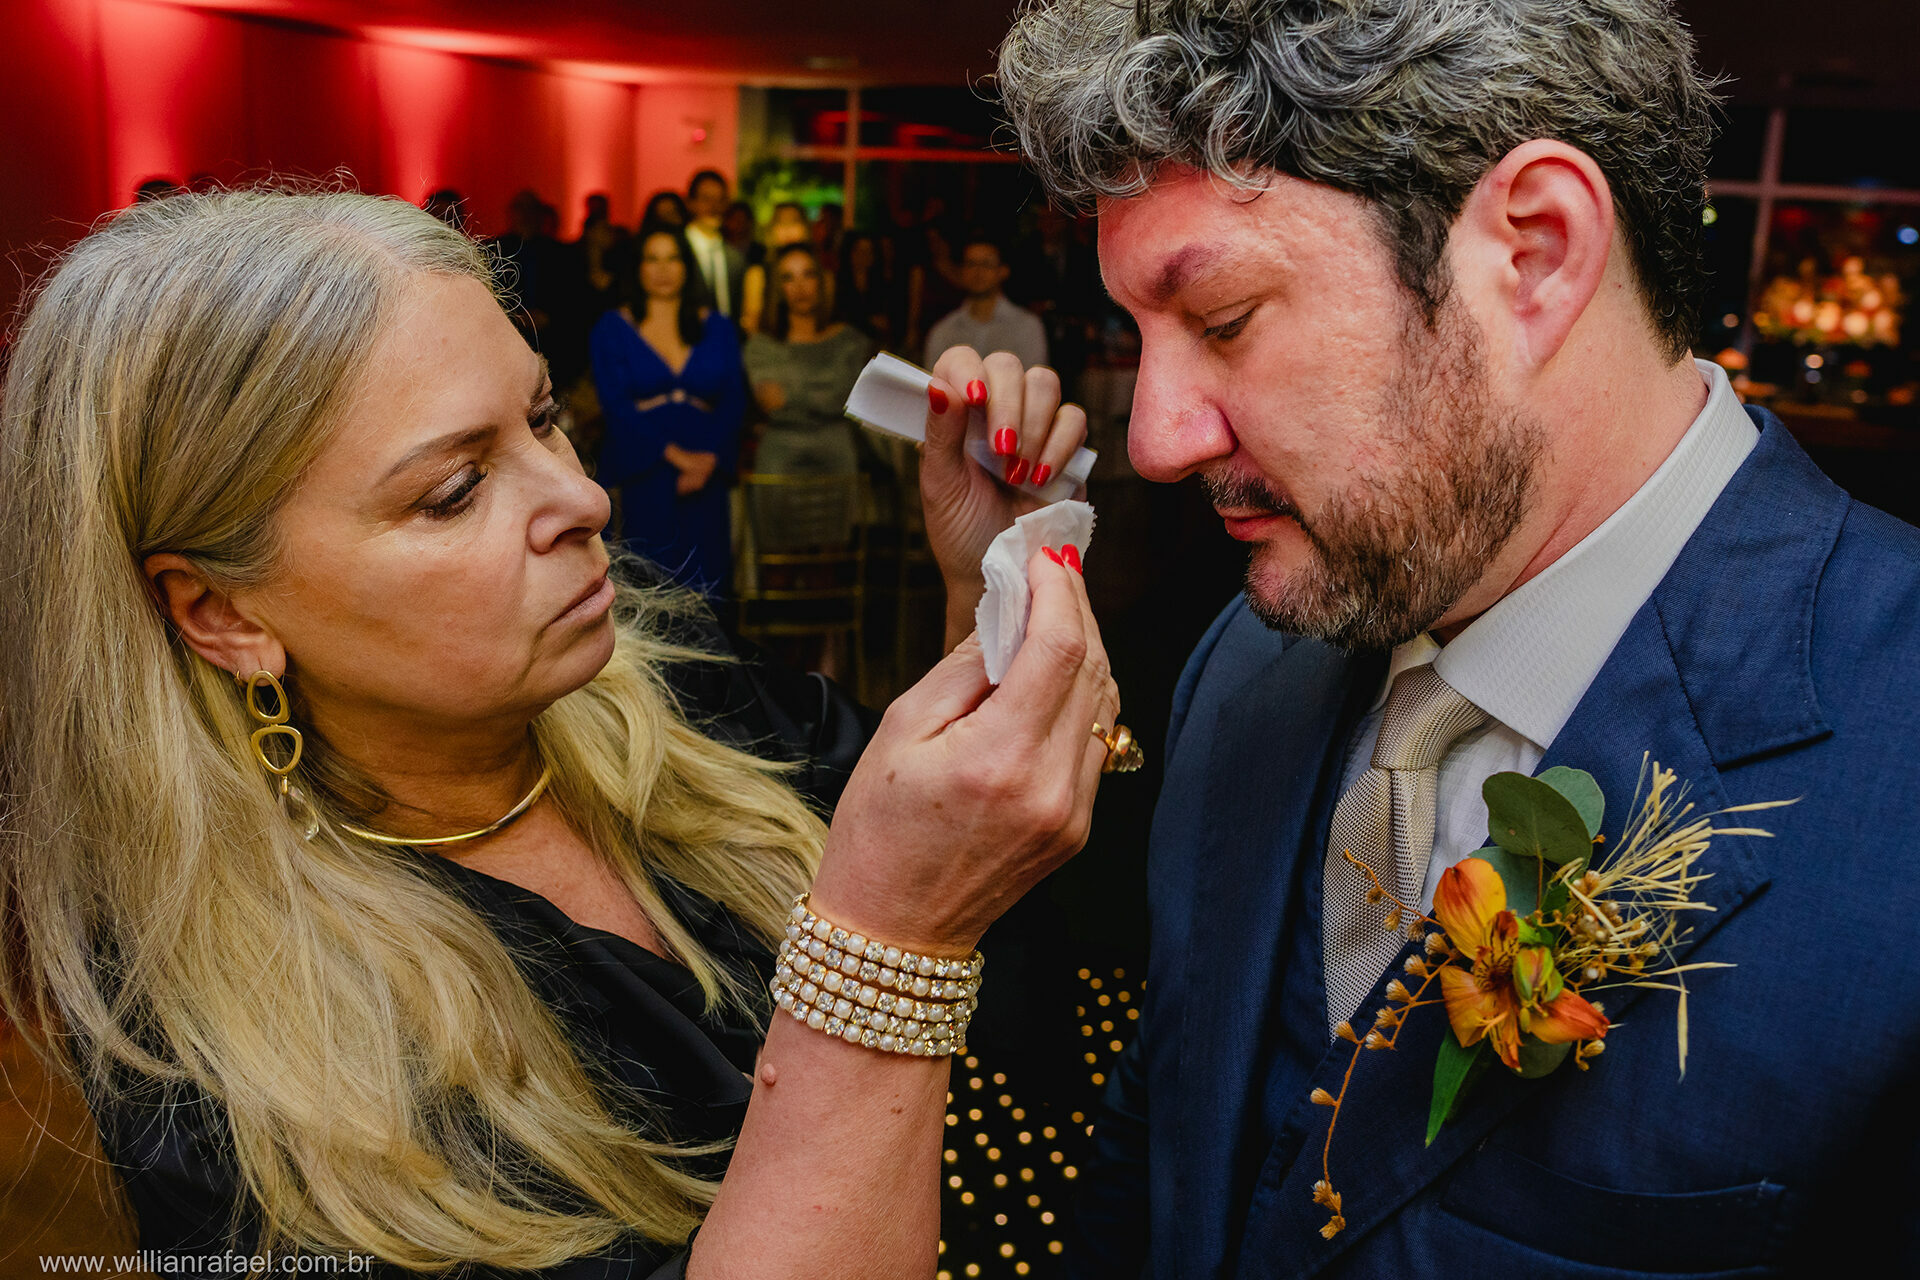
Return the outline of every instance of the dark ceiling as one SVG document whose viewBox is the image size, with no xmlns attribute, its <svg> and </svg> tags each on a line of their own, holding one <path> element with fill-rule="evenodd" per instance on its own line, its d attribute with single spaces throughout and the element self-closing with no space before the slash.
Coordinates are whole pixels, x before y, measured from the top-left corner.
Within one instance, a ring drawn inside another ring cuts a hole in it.
<svg viewBox="0 0 1920 1280">
<path fill-rule="evenodd" d="M 596 64 L 602 74 L 627 78 L 705 76 L 757 83 L 957 84 L 991 69 L 991 55 L 1016 5 L 1008 0 L 638 0 L 202 0 L 210 6 L 490 56 Z M 1738 102 L 1920 107 L 1920 0 L 1679 0 L 1680 10 L 1697 32 L 1704 66 L 1734 78 L 1729 90 Z"/>
</svg>

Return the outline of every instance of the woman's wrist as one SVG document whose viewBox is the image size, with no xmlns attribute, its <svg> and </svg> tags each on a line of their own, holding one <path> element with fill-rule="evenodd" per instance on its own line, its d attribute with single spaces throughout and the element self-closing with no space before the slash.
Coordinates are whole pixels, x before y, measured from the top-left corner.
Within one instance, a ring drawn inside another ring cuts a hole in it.
<svg viewBox="0 0 1920 1280">
<path fill-rule="evenodd" d="M 949 652 L 974 629 L 978 605 L 985 591 L 984 578 L 956 580 L 950 577 L 947 582 L 947 600 L 945 618 L 945 651 Z"/>
<path fill-rule="evenodd" d="M 869 884 L 862 885 L 834 873 L 830 867 L 824 867 L 811 888 L 808 904 L 815 913 L 867 938 L 917 954 L 941 956 L 966 956 L 974 950 L 982 933 L 963 921 L 951 919 L 950 904 L 912 900 L 909 896 Z"/>
</svg>

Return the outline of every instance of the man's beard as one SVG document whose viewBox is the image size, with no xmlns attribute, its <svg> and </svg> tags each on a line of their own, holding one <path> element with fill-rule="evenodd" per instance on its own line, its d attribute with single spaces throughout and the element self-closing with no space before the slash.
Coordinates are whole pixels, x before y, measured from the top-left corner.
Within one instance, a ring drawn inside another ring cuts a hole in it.
<svg viewBox="0 0 1920 1280">
<path fill-rule="evenodd" d="M 1216 507 L 1290 516 L 1298 522 L 1312 550 L 1309 562 L 1278 583 L 1263 578 L 1258 545 L 1252 551 L 1245 583 L 1250 609 L 1269 627 L 1355 650 L 1388 650 L 1431 628 L 1475 584 L 1525 516 L 1544 436 L 1535 423 L 1491 400 L 1477 327 L 1457 304 L 1446 303 L 1431 332 L 1409 311 L 1402 366 L 1381 390 L 1377 420 L 1390 428 L 1383 447 L 1401 457 L 1397 469 L 1329 499 L 1310 519 L 1257 479 L 1208 473 L 1203 480 Z"/>
</svg>

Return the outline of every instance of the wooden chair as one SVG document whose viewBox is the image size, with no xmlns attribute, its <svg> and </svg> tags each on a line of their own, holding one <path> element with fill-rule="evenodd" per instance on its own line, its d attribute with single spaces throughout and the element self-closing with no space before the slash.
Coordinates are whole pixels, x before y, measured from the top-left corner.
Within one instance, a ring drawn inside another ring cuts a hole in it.
<svg viewBox="0 0 1920 1280">
<path fill-rule="evenodd" d="M 868 555 L 865 487 L 862 476 L 797 476 L 743 473 L 735 493 L 737 521 L 735 581 L 739 633 L 755 640 L 790 637 L 845 637 L 851 666 L 850 683 L 856 697 L 867 697 L 865 630 Z"/>
</svg>

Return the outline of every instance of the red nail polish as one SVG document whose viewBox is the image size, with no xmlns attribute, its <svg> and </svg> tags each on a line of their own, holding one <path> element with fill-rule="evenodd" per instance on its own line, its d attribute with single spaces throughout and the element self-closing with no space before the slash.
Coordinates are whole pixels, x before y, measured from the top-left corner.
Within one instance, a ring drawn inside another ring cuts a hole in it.
<svg viewBox="0 0 1920 1280">
<path fill-rule="evenodd" d="M 966 397 L 969 404 L 976 406 L 984 406 L 987 400 L 987 388 L 982 380 L 974 380 L 969 382 L 966 388 Z"/>
<path fill-rule="evenodd" d="M 1052 475 L 1052 469 L 1050 465 L 1042 463 L 1034 468 L 1031 480 L 1034 487 L 1044 487 Z"/>
<path fill-rule="evenodd" d="M 1043 546 L 1042 550 L 1052 562 L 1058 565 L 1065 565 L 1061 553 L 1056 551 L 1052 548 Z"/>
<path fill-rule="evenodd" d="M 1080 554 L 1076 545 L 1072 544 L 1065 544 L 1061 549 L 1062 558 L 1067 566 L 1080 573 L 1084 572 Z"/>
<path fill-rule="evenodd" d="M 994 433 L 993 444 L 994 451 L 997 455 L 1011 457 L 1016 451 L 1018 442 L 1016 432 L 1010 428 L 1003 428 Z"/>
<path fill-rule="evenodd" d="M 945 392 L 936 386 L 929 385 L 928 391 L 929 401 L 932 412 L 943 415 L 949 409 L 949 399 Z"/>
<path fill-rule="evenodd" d="M 1019 485 L 1024 481 L 1028 473 L 1029 467 L 1027 460 L 1017 458 L 1009 464 L 1006 476 L 1006 482 L 1010 485 Z"/>
</svg>

